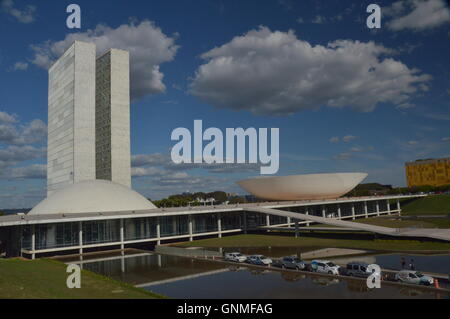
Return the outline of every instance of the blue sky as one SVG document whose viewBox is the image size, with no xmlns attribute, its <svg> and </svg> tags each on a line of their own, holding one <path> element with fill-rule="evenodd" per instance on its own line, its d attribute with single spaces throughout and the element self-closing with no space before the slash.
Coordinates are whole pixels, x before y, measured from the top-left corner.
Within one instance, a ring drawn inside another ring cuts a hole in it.
<svg viewBox="0 0 450 319">
<path fill-rule="evenodd" d="M 220 190 L 243 193 L 234 181 L 259 174 L 259 168 L 252 165 L 210 166 L 172 165 L 168 152 L 175 143 L 170 140 L 171 131 L 178 127 L 192 128 L 194 119 L 202 119 L 204 127 L 280 128 L 280 175 L 307 173 L 364 171 L 370 174 L 366 181 L 405 186 L 404 162 L 415 159 L 450 156 L 450 45 L 450 13 L 448 4 L 442 0 L 364 1 L 205 0 L 189 1 L 75 1 L 82 9 L 82 29 L 72 31 L 66 27 L 66 6 L 74 1 L 35 1 L 2 0 L 0 6 L 0 208 L 31 207 L 45 197 L 46 130 L 47 114 L 47 67 L 76 38 L 96 42 L 99 51 L 112 46 L 130 50 L 132 70 L 132 104 L 131 108 L 133 188 L 154 200 L 182 191 L 209 191 Z M 371 2 L 382 6 L 382 28 L 377 30 L 368 30 L 366 8 Z"/>
</svg>

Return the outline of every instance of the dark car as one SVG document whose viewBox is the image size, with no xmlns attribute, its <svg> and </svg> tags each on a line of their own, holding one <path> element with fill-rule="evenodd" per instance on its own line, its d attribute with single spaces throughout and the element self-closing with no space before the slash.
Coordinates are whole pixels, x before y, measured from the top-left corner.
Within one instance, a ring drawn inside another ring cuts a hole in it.
<svg viewBox="0 0 450 319">
<path fill-rule="evenodd" d="M 306 263 L 298 258 L 296 257 L 283 257 L 283 258 L 274 262 L 273 266 L 276 266 L 282 268 L 290 269 L 305 270 L 306 268 Z"/>
</svg>

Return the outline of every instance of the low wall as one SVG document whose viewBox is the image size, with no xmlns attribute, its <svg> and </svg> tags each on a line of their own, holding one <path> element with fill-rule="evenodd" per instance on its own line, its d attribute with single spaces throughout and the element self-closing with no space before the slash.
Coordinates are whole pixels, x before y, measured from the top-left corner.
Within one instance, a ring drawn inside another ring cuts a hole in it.
<svg viewBox="0 0 450 319">
<path fill-rule="evenodd" d="M 207 258 L 219 258 L 223 256 L 220 252 L 207 250 L 202 248 L 184 248 L 168 246 L 160 246 L 155 246 L 155 253 L 169 255 L 184 257 Z"/>
</svg>

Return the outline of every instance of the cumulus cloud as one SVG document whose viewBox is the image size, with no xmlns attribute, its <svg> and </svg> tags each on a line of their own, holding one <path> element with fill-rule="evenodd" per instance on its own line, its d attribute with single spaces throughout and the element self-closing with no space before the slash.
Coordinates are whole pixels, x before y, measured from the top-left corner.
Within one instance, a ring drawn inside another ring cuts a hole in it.
<svg viewBox="0 0 450 319">
<path fill-rule="evenodd" d="M 45 141 L 47 133 L 47 126 L 41 119 L 36 119 L 24 125 L 17 124 L 17 120 L 15 116 L 8 114 L 4 112 L 0 112 L 0 143 L 11 145 L 20 145 L 40 143 Z"/>
<path fill-rule="evenodd" d="M 146 20 L 137 24 L 133 23 L 121 25 L 115 29 L 105 25 L 99 24 L 95 29 L 84 32 L 68 34 L 63 41 L 49 41 L 36 45 L 31 46 L 34 53 L 33 63 L 43 68 L 47 68 L 76 40 L 91 42 L 95 43 L 97 47 L 97 53 L 100 54 L 111 48 L 124 49 L 130 51 L 131 93 L 132 99 L 139 99 L 147 95 L 165 92 L 166 87 L 163 82 L 164 75 L 160 70 L 160 65 L 173 60 L 179 47 L 175 43 L 177 35 L 171 37 L 164 34 L 160 28 L 156 26 L 153 22 Z"/>
<path fill-rule="evenodd" d="M 46 165 L 38 164 L 34 164 L 28 166 L 11 168 L 10 170 L 6 171 L 6 176 L 2 176 L 10 179 L 45 179 L 46 177 Z"/>
<path fill-rule="evenodd" d="M 15 123 L 17 120 L 16 115 L 12 115 L 5 112 L 0 111 L 0 124 L 8 124 Z"/>
<path fill-rule="evenodd" d="M 391 6 L 383 9 L 383 13 L 393 17 L 388 23 L 388 27 L 392 30 L 396 31 L 410 29 L 414 31 L 418 31 L 435 28 L 450 22 L 450 11 L 448 5 L 445 4 L 444 0 L 406 0 L 394 2 Z"/>
<path fill-rule="evenodd" d="M 22 62 L 16 62 L 13 67 L 12 69 L 15 71 L 24 71 L 28 69 L 28 63 Z"/>
<path fill-rule="evenodd" d="M 15 8 L 14 3 L 12 0 L 2 0 L 1 3 L 1 7 L 4 12 L 10 15 L 15 18 L 18 22 L 27 24 L 35 21 L 36 7 L 32 5 L 28 5 L 23 9 L 22 10 Z"/>
<path fill-rule="evenodd" d="M 190 84 L 190 92 L 206 102 L 221 108 L 230 108 L 236 110 L 248 110 L 255 114 L 276 115 L 288 115 L 304 110 L 322 107 L 338 108 L 349 107 L 359 111 L 373 111 L 379 103 L 389 103 L 398 105 L 408 102 L 415 93 L 428 89 L 427 83 L 432 79 L 430 75 L 422 74 L 419 70 L 410 68 L 403 63 L 388 56 L 396 52 L 373 42 L 362 42 L 350 40 L 338 40 L 325 45 L 312 45 L 306 41 L 298 39 L 293 31 L 283 32 L 277 31 L 273 32 L 265 26 L 234 38 L 230 42 L 204 53 L 201 57 L 206 61 L 198 69 Z"/>
<path fill-rule="evenodd" d="M 136 177 L 163 175 L 168 173 L 166 172 L 183 171 L 198 169 L 202 169 L 206 170 L 210 173 L 214 173 L 218 174 L 223 173 L 232 173 L 255 172 L 260 169 L 260 164 L 246 163 L 239 164 L 237 163 L 212 164 L 202 163 L 188 163 L 174 164 L 169 155 L 165 155 L 158 153 L 154 154 L 147 154 L 133 155 L 131 159 L 132 169 L 132 175 Z"/>
<path fill-rule="evenodd" d="M 28 146 L 9 146 L 6 148 L 0 149 L 0 168 L 5 169 L 8 167 L 13 166 L 21 162 L 36 159 L 40 159 L 46 157 L 46 148 L 35 148 L 37 147 L 26 145 Z"/>
</svg>

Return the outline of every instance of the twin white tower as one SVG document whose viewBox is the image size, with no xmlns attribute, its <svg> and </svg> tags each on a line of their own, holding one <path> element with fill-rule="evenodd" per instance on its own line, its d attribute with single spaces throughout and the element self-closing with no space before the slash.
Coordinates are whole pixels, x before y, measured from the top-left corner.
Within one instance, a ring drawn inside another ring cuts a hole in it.
<svg viewBox="0 0 450 319">
<path fill-rule="evenodd" d="M 47 197 L 62 187 L 82 181 L 99 179 L 112 181 L 131 188 L 130 145 L 130 98 L 129 55 L 127 51 L 112 49 L 97 58 L 95 44 L 75 41 L 71 47 L 57 60 L 49 70 L 48 118 L 47 181 Z"/>
</svg>

